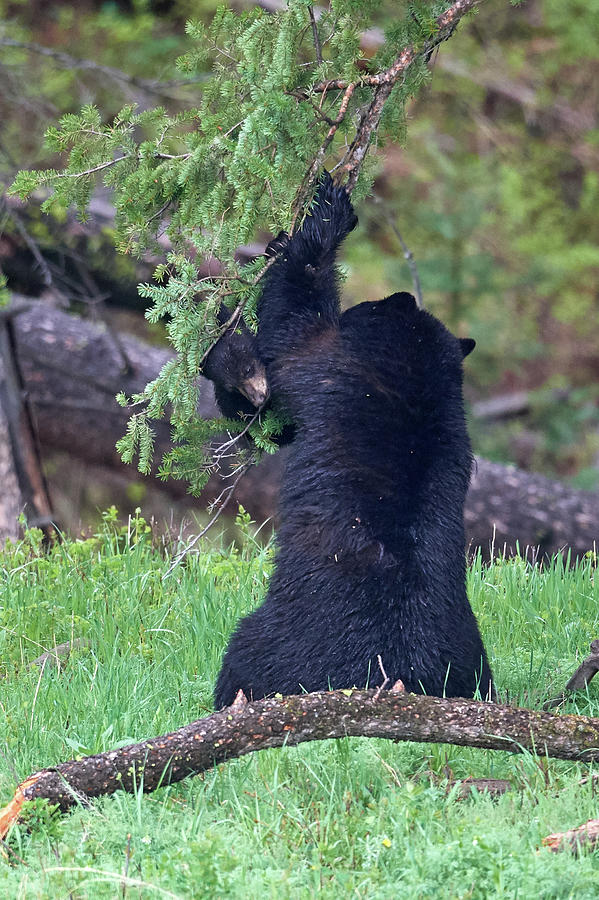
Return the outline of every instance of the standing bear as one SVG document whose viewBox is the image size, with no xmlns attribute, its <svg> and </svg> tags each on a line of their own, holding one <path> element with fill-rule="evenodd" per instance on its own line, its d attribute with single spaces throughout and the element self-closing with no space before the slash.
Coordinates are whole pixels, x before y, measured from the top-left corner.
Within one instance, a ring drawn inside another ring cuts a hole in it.
<svg viewBox="0 0 599 900">
<path fill-rule="evenodd" d="M 215 690 L 215 708 L 230 706 L 239 688 L 250 698 L 341 688 L 376 686 L 383 681 L 378 655 L 391 684 L 400 678 L 407 691 L 452 697 L 493 696 L 492 676 L 473 612 L 466 595 L 463 508 L 473 463 L 462 399 L 462 359 L 473 349 L 474 341 L 457 339 L 431 314 L 418 308 L 410 293 L 398 293 L 376 302 L 364 302 L 341 314 L 335 265 L 336 249 L 358 222 L 346 191 L 325 175 L 303 227 L 290 238 L 280 235 L 270 247 L 278 256 L 267 273 L 258 311 L 257 352 L 265 368 L 272 398 L 292 419 L 294 431 L 282 486 L 275 567 L 263 605 L 239 622 L 227 648 Z"/>
</svg>

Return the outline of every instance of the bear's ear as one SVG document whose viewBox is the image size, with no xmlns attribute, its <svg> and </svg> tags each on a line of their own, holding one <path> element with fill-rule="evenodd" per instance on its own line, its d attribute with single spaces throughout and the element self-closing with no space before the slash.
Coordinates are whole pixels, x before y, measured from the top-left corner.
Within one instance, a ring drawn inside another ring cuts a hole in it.
<svg viewBox="0 0 599 900">
<path fill-rule="evenodd" d="M 384 299 L 388 302 L 402 307 L 408 311 L 417 306 L 415 298 L 413 295 L 407 292 L 397 292 Z"/>
<path fill-rule="evenodd" d="M 476 343 L 474 339 L 468 338 L 460 338 L 459 341 L 461 347 L 463 359 L 464 358 L 469 355 L 475 347 Z"/>
</svg>

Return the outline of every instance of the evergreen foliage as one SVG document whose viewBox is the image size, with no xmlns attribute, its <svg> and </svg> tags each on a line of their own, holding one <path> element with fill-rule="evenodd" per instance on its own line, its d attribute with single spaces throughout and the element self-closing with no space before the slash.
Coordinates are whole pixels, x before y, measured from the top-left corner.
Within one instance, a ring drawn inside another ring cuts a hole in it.
<svg viewBox="0 0 599 900">
<path fill-rule="evenodd" d="M 24 199 L 40 187 L 52 189 L 43 207 L 49 213 L 75 204 L 83 217 L 99 180 L 112 190 L 117 213 L 116 241 L 122 253 L 137 254 L 158 247 L 159 236 L 166 234 L 172 244 L 165 263 L 157 266 L 154 283 L 140 285 L 140 294 L 151 303 L 146 314 L 151 323 L 163 319 L 177 355 L 142 394 L 119 402 L 139 406 L 119 447 L 125 461 L 137 456 L 139 470 L 149 472 L 152 460 L 152 419 L 163 416 L 168 407 L 177 448 L 163 462 L 161 474 L 188 478 L 192 492 L 199 492 L 208 475 L 203 447 L 217 425 L 197 419 L 197 378 L 206 354 L 219 333 L 215 314 L 223 300 L 232 311 L 243 309 L 248 324 L 255 325 L 255 306 L 265 262 L 261 258 L 243 267 L 235 260 L 235 248 L 251 240 L 258 229 L 272 231 L 293 226 L 303 215 L 321 165 L 334 169 L 352 140 L 359 117 L 371 104 L 376 88 L 366 83 L 360 68 L 360 33 L 371 25 L 376 3 L 334 0 L 312 27 L 308 0 L 289 0 L 287 8 L 274 15 L 257 8 L 238 13 L 222 6 L 208 28 L 200 22 L 187 23 L 190 48 L 177 62 L 186 77 L 204 79 L 198 105 L 173 115 L 161 107 L 140 111 L 129 104 L 107 123 L 98 109 L 89 104 L 76 114 L 68 114 L 46 132 L 47 149 L 65 156 L 64 170 L 20 171 L 11 190 Z M 416 0 L 399 5 L 380 51 L 369 64 L 369 76 L 384 71 L 407 44 L 426 49 L 435 38 L 436 19 L 449 5 L 438 0 Z M 426 53 L 422 51 L 392 91 L 378 130 L 378 142 L 405 138 L 405 105 L 427 78 Z M 274 450 L 271 438 L 282 425 L 273 414 L 250 426 L 257 449 Z M 342 121 L 338 121 L 343 89 L 322 86 L 332 79 L 357 85 Z M 223 266 L 219 274 L 202 275 L 199 261 L 215 256 Z M 368 166 L 361 172 L 356 194 L 366 193 L 370 178 Z M 230 430 L 242 430 L 243 424 L 228 422 Z"/>
</svg>

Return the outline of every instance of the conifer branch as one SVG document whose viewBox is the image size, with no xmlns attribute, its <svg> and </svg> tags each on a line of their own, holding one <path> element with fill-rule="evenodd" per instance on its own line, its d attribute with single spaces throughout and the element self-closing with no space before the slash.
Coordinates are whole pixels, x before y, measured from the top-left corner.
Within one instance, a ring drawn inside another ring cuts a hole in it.
<svg viewBox="0 0 599 900">
<path fill-rule="evenodd" d="M 232 261 L 235 245 L 251 240 L 256 228 L 272 222 L 293 234 L 303 219 L 323 167 L 330 168 L 350 192 L 354 189 L 389 99 L 394 108 L 383 125 L 386 138 L 399 135 L 406 95 L 417 88 L 426 67 L 421 63 L 480 0 L 456 0 L 433 22 L 405 18 L 405 45 L 391 66 L 381 72 L 357 71 L 355 25 L 368 19 L 348 1 L 344 14 L 299 3 L 279 11 L 274 41 L 270 17 L 259 12 L 249 24 L 233 10 L 221 9 L 208 29 L 190 24 L 189 32 L 201 47 L 182 58 L 182 66 L 193 74 L 207 54 L 219 54 L 209 89 L 204 92 L 197 107 L 172 116 L 162 108 L 136 113 L 131 105 L 120 112 L 111 126 L 104 126 L 101 114 L 90 104 L 77 115 L 67 115 L 47 133 L 50 148 L 70 155 L 64 171 L 20 172 L 11 190 L 24 199 L 43 184 L 55 190 L 47 206 L 88 208 L 96 175 L 115 193 L 117 246 L 126 252 L 142 253 L 166 235 L 170 243 L 167 263 L 160 263 L 154 283 L 140 286 L 141 295 L 152 302 L 146 316 L 154 322 L 167 317 L 169 334 L 180 356 L 134 399 L 147 406 L 119 447 L 129 462 L 143 447 L 147 466 L 153 436 L 147 420 L 161 417 L 169 407 L 181 452 L 164 460 L 163 475 L 175 472 L 191 480 L 195 490 L 208 475 L 208 463 L 198 465 L 207 431 L 197 426 L 197 376 L 218 339 L 237 321 L 247 303 L 257 301 L 257 285 L 275 259 L 254 261 L 245 279 Z M 0 38 L 0 43 L 52 57 L 67 67 L 88 68 L 87 62 L 37 45 Z M 310 87 L 310 81 L 320 79 L 326 47 L 335 35 L 335 50 L 325 62 L 339 73 L 356 72 L 355 78 L 330 78 Z M 218 275 L 201 278 L 198 261 L 204 256 L 223 261 Z M 220 328 L 211 317 L 226 297 L 236 307 Z M 195 469 L 183 447 L 197 450 Z M 311 31 L 313 47 L 306 62 L 306 37 Z M 128 79 L 139 87 L 152 88 L 156 83 Z M 256 84 L 265 67 L 270 75 L 264 83 Z M 106 74 L 116 78 L 123 74 L 106 66 Z M 198 312 L 197 294 L 206 312 Z"/>
<path fill-rule="evenodd" d="M 417 59 L 430 54 L 435 47 L 450 37 L 461 18 L 482 2 L 482 0 L 458 0 L 436 19 L 437 30 L 433 36 L 419 47 L 412 44 L 403 49 L 393 64 L 386 70 L 382 72 L 363 76 L 356 82 L 348 82 L 342 79 L 331 79 L 321 82 L 310 89 L 312 93 L 325 93 L 331 90 L 345 91 L 350 84 L 374 87 L 381 87 L 389 84 L 394 85 L 407 69 Z"/>
<path fill-rule="evenodd" d="M 131 158 L 131 154 L 128 154 L 106 161 L 88 169 L 75 172 L 66 172 L 56 173 L 53 177 L 57 179 L 77 179 L 85 177 L 114 166 L 120 162 Z"/>
<path fill-rule="evenodd" d="M 310 94 L 326 94 L 331 90 L 344 91 L 337 116 L 332 122 L 328 134 L 314 158 L 300 190 L 294 207 L 293 226 L 302 212 L 306 198 L 310 196 L 327 151 L 347 114 L 352 96 L 358 87 L 366 86 L 375 88 L 372 101 L 362 112 L 356 133 L 337 171 L 337 178 L 347 177 L 346 188 L 350 194 L 355 187 L 371 141 L 379 126 L 384 107 L 394 88 L 404 77 L 409 67 L 418 59 L 429 57 L 434 48 L 451 36 L 461 18 L 479 4 L 482 0 L 458 0 L 436 19 L 437 30 L 433 36 L 420 47 L 412 44 L 403 49 L 393 64 L 383 72 L 363 76 L 358 80 L 350 82 L 339 79 L 330 79 L 311 88 Z M 309 93 L 303 93 L 303 99 L 309 99 Z"/>
<path fill-rule="evenodd" d="M 385 104 L 389 98 L 395 85 L 404 77 L 407 70 L 418 58 L 428 57 L 436 46 L 450 37 L 460 19 L 481 1 L 479 0 L 458 0 L 436 19 L 438 31 L 419 48 L 412 44 L 403 50 L 393 65 L 384 72 L 365 77 L 362 83 L 375 87 L 374 99 L 362 116 L 356 135 L 342 162 L 341 169 L 348 175 L 346 187 L 350 193 L 355 186 L 365 157 L 373 136 L 377 131 Z"/>
</svg>

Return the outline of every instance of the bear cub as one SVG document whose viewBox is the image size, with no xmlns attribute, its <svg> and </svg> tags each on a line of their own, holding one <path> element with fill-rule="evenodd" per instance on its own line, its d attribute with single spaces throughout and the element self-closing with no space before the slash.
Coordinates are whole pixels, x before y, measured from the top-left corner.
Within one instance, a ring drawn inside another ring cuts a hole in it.
<svg viewBox="0 0 599 900">
<path fill-rule="evenodd" d="M 282 486 L 275 566 L 263 604 L 239 622 L 227 648 L 215 690 L 215 708 L 229 706 L 240 688 L 249 698 L 351 687 L 374 687 L 382 683 L 378 654 L 391 684 L 400 678 L 408 691 L 448 697 L 493 697 L 492 677 L 485 651 L 466 593 L 463 509 L 473 463 L 462 399 L 462 361 L 475 342 L 457 339 L 431 314 L 418 308 L 410 293 L 397 293 L 376 302 L 363 302 L 341 315 L 335 261 L 338 246 L 358 222 L 346 191 L 325 174 L 304 225 L 290 238 L 281 234 L 270 248 L 278 257 L 267 273 L 258 311 L 257 354 L 266 372 L 271 398 L 285 410 L 295 427 Z"/>
<path fill-rule="evenodd" d="M 232 323 L 210 351 L 204 363 L 202 373 L 205 377 L 213 382 L 215 398 L 220 410 L 226 418 L 235 419 L 254 416 L 257 407 L 263 406 L 269 395 L 264 367 L 259 360 L 255 337 L 241 319 Z M 222 303 L 217 318 L 218 324 L 223 327 L 231 315 L 230 311 Z"/>
</svg>

